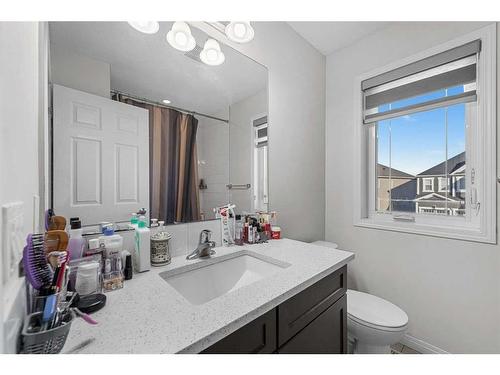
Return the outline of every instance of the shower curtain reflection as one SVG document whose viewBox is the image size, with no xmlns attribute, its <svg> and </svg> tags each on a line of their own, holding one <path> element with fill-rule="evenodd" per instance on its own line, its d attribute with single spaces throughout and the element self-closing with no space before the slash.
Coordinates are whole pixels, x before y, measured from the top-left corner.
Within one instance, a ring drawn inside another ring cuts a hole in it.
<svg viewBox="0 0 500 375">
<path fill-rule="evenodd" d="M 199 121 L 193 116 L 176 110 L 144 103 L 116 94 L 113 99 L 129 104 L 144 108 L 149 111 L 150 159 L 150 217 L 162 220 L 169 224 L 181 222 L 201 221 L 198 176 L 196 136 Z"/>
</svg>

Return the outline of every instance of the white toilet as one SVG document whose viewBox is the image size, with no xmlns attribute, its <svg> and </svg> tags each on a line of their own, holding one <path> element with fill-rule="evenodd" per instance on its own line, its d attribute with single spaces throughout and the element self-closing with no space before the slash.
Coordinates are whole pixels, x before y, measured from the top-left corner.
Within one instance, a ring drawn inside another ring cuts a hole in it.
<svg viewBox="0 0 500 375">
<path fill-rule="evenodd" d="M 385 354 L 391 352 L 390 346 L 399 342 L 407 330 L 408 320 L 407 314 L 397 306 L 381 298 L 365 293 L 349 289 L 347 292 L 347 320 L 349 347 L 349 352 L 357 354 Z M 338 248 L 337 244 L 324 241 L 316 241 L 311 244 L 334 249 Z"/>
<path fill-rule="evenodd" d="M 408 316 L 404 311 L 395 305 L 381 298 L 365 293 L 353 290 L 347 290 L 347 321 L 349 345 L 353 353 L 358 354 L 385 354 L 390 353 L 390 346 L 400 341 L 406 331 L 408 323 Z"/>
</svg>

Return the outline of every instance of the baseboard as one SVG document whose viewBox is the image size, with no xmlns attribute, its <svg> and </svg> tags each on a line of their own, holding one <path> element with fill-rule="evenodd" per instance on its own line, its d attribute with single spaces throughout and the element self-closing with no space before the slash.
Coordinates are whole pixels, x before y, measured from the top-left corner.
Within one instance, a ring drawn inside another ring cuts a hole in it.
<svg viewBox="0 0 500 375">
<path fill-rule="evenodd" d="M 404 345 L 419 352 L 423 354 L 450 354 L 450 353 L 442 349 L 422 340 L 416 338 L 408 334 L 405 334 L 400 342 Z"/>
</svg>

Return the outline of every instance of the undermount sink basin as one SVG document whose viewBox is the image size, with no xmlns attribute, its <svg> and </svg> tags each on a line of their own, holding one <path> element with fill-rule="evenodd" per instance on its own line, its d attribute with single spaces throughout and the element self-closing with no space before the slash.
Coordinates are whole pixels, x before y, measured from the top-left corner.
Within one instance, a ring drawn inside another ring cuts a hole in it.
<svg viewBox="0 0 500 375">
<path fill-rule="evenodd" d="M 161 273 L 160 276 L 189 302 L 194 305 L 200 305 L 245 286 L 263 279 L 272 275 L 289 266 L 290 264 L 256 253 L 246 250 L 202 261 L 195 264 L 182 267 Z"/>
</svg>

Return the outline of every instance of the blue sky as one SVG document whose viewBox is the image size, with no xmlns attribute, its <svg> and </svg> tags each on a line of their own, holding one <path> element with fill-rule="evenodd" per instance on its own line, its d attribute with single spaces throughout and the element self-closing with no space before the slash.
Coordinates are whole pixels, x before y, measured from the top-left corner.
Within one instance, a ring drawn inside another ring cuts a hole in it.
<svg viewBox="0 0 500 375">
<path fill-rule="evenodd" d="M 389 120 L 385 120 L 378 123 L 378 162 L 385 165 L 389 166 L 389 139 L 392 139 L 392 168 L 400 170 L 415 175 L 465 150 L 465 104 L 459 104 L 446 108 L 440 108 L 430 111 L 417 113 Z M 392 109 L 446 96 L 445 89 L 441 91 L 427 94 L 414 98 L 402 100 L 391 105 Z M 463 92 L 463 87 L 448 89 L 448 95 L 453 95 Z M 383 106 L 379 108 L 380 113 L 387 110 L 389 106 Z M 448 128 L 446 132 L 446 110 L 447 115 Z M 446 154 L 446 142 L 448 146 L 448 154 Z"/>
</svg>

